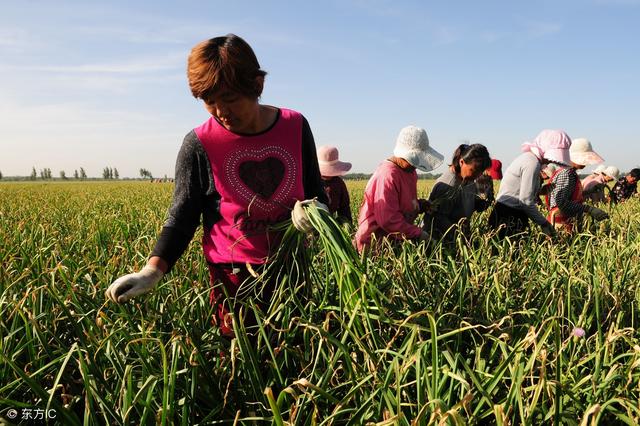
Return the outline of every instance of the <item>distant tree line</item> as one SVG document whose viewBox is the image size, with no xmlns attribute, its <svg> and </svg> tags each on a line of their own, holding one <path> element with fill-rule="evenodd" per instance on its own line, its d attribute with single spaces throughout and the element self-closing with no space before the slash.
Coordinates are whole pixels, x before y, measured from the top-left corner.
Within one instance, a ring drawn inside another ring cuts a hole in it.
<svg viewBox="0 0 640 426">
<path fill-rule="evenodd" d="M 103 170 L 103 179 L 119 179 L 119 174 L 117 168 L 105 167 Z"/>
<path fill-rule="evenodd" d="M 346 180 L 368 180 L 373 174 L 359 173 L 349 173 L 341 177 Z M 422 173 L 418 173 L 418 179 L 430 180 L 439 178 L 441 174 Z"/>
<path fill-rule="evenodd" d="M 39 170 L 34 166 L 31 170 L 30 174 L 26 176 L 3 176 L 0 171 L 0 179 L 5 178 L 9 180 L 30 180 L 34 181 L 39 179 L 44 180 L 52 180 L 54 179 L 67 180 L 71 179 L 65 170 L 61 170 L 57 173 L 59 177 L 54 178 L 52 170 L 49 168 L 44 168 Z M 120 179 L 120 175 L 116 167 L 104 167 L 102 175 L 102 179 Z M 74 170 L 72 179 L 76 180 L 85 180 L 89 179 L 94 180 L 97 178 L 88 178 L 87 174 L 83 166 Z"/>
<path fill-rule="evenodd" d="M 146 169 L 142 168 L 140 168 L 139 172 L 141 177 L 144 179 L 153 179 L 151 172 Z"/>
</svg>

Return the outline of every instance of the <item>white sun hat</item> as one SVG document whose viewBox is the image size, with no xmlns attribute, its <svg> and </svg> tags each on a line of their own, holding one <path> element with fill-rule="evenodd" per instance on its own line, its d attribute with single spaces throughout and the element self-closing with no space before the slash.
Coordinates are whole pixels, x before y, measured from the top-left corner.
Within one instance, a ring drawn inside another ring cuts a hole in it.
<svg viewBox="0 0 640 426">
<path fill-rule="evenodd" d="M 593 174 L 600 174 L 604 173 L 606 166 L 600 164 L 593 170 Z"/>
<path fill-rule="evenodd" d="M 619 178 L 620 172 L 618 168 L 614 166 L 607 166 L 602 173 L 610 177 L 615 180 Z"/>
<path fill-rule="evenodd" d="M 604 161 L 602 157 L 596 153 L 593 149 L 590 141 L 584 138 L 577 138 L 573 139 L 570 147 L 570 158 L 573 163 L 584 166 L 601 163 Z"/>
<path fill-rule="evenodd" d="M 402 129 L 398 135 L 393 153 L 397 157 L 402 158 L 421 171 L 428 172 L 436 168 L 442 163 L 444 159 L 443 155 L 439 153 L 429 146 L 429 142 L 427 134 L 425 130 L 415 126 L 411 125 Z"/>
</svg>

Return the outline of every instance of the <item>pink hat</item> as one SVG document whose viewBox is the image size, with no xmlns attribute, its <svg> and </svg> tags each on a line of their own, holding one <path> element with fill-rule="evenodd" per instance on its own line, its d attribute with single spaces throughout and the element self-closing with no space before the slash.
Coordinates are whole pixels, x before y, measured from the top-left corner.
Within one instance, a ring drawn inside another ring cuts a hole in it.
<svg viewBox="0 0 640 426">
<path fill-rule="evenodd" d="M 319 165 L 321 175 L 329 177 L 337 176 L 341 176 L 347 173 L 351 169 L 352 165 L 351 163 L 339 161 L 339 156 L 338 149 L 333 146 L 320 146 L 317 150 L 318 163 Z"/>
<path fill-rule="evenodd" d="M 571 162 L 569 150 L 572 142 L 569 136 L 563 130 L 544 130 L 531 142 L 525 142 L 522 146 L 522 151 L 527 152 L 531 152 L 540 159 L 546 159 L 553 162 L 569 166 Z"/>
</svg>

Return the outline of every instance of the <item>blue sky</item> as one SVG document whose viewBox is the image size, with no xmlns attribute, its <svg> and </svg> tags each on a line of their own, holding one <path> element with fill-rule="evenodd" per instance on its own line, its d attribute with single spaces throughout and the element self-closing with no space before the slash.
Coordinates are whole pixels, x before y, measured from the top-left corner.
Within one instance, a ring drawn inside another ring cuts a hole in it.
<svg viewBox="0 0 640 426">
<path fill-rule="evenodd" d="M 459 142 L 485 143 L 492 155 L 507 164 L 519 153 L 520 144 L 546 128 L 562 128 L 572 137 L 587 137 L 606 162 L 627 170 L 640 164 L 640 28 L 640 0 L 403 2 L 379 0 L 343 0 L 315 2 L 169 1 L 52 2 L 0 0 L 0 170 L 5 176 L 29 174 L 32 166 L 69 174 L 83 166 L 90 176 L 100 176 L 104 166 L 117 167 L 122 176 L 136 176 L 142 166 L 157 176 L 172 175 L 176 156 L 185 133 L 208 118 L 203 106 L 189 94 L 185 76 L 185 62 L 190 48 L 201 40 L 234 32 L 252 44 L 263 69 L 269 71 L 262 103 L 300 110 L 309 120 L 318 145 L 329 144 L 339 147 L 342 159 L 353 163 L 353 172 L 372 172 L 378 163 L 391 154 L 398 130 L 411 123 L 427 129 L 432 145 L 449 159 Z"/>
</svg>

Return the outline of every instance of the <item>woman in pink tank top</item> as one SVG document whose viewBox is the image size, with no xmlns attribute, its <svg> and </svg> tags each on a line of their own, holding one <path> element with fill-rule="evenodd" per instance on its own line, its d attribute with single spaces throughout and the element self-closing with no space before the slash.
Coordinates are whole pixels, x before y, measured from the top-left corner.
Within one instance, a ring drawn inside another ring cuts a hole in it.
<svg viewBox="0 0 640 426">
<path fill-rule="evenodd" d="M 252 271 L 267 263 L 280 242 L 282 234 L 273 230 L 274 226 L 290 217 L 299 230 L 309 232 L 310 226 L 302 208 L 293 209 L 299 203 L 316 203 L 322 208 L 326 200 L 319 169 L 314 141 L 307 121 L 300 113 L 259 103 L 267 73 L 262 70 L 252 49 L 241 37 L 231 34 L 201 42 L 193 48 L 189 56 L 187 72 L 190 89 L 194 97 L 201 100 L 212 117 L 186 135 L 176 163 L 176 187 L 168 219 L 145 267 L 139 272 L 126 275 L 113 282 L 105 294 L 119 304 L 151 290 L 172 267 L 185 250 L 201 222 L 204 228 L 202 244 L 212 283 L 211 301 L 216 307 L 216 322 L 222 334 L 233 335 L 231 307 L 227 295 L 232 298 Z M 255 296 L 258 307 L 268 305 L 274 283 L 269 283 L 261 294 Z M 251 318 L 245 318 L 245 327 L 256 321 Z"/>
</svg>

